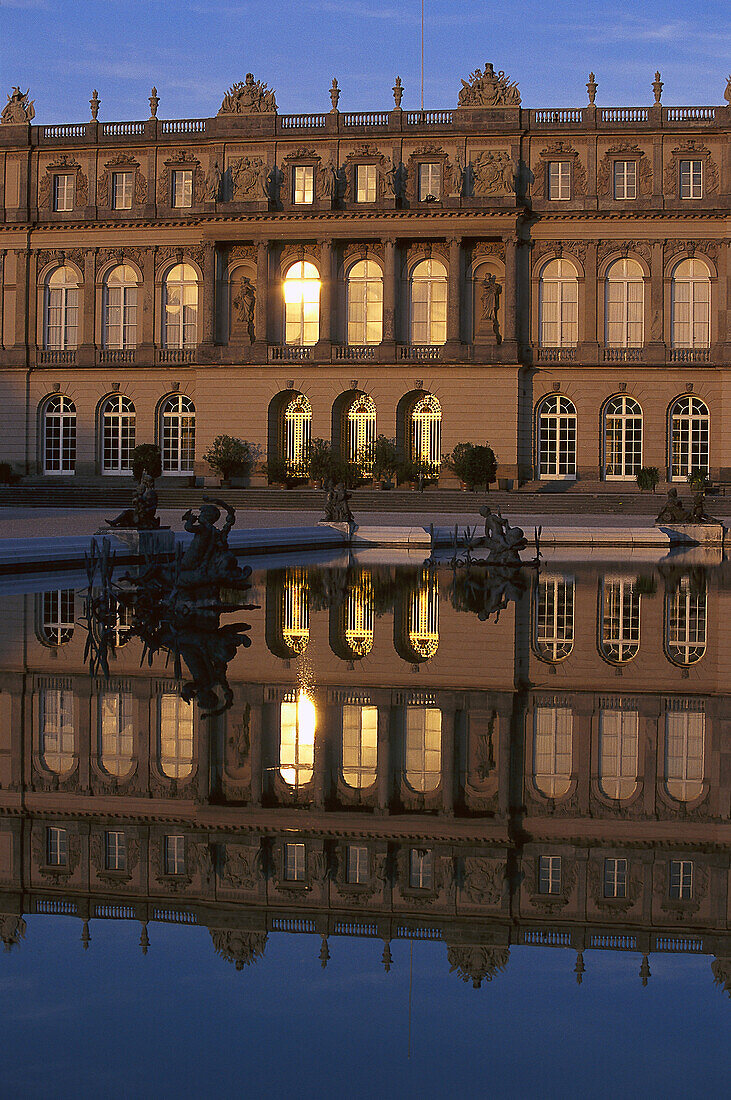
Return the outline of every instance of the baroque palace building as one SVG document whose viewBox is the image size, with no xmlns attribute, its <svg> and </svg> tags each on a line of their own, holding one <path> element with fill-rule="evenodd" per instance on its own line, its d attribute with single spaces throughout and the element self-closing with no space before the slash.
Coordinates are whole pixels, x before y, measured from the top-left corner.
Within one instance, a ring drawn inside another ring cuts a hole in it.
<svg viewBox="0 0 731 1100">
<path fill-rule="evenodd" d="M 236 435 L 301 471 L 310 438 L 325 438 L 356 459 L 378 433 L 395 439 L 402 455 L 438 469 L 441 457 L 461 441 L 492 444 L 502 474 L 520 479 L 632 479 L 643 464 L 681 482 L 696 467 L 723 479 L 731 472 L 729 290 L 730 107 L 664 107 L 659 72 L 650 107 L 597 107 L 593 73 L 585 107 L 524 109 L 517 86 L 489 64 L 463 81 L 456 110 L 405 111 L 398 78 L 391 111 L 341 112 L 336 80 L 327 114 L 278 114 L 274 93 L 251 75 L 229 89 L 215 118 L 160 120 L 154 88 L 147 121 L 103 122 L 95 91 L 90 123 L 34 126 L 34 105 L 19 87 L 12 90 L 0 123 L 0 407 L 4 459 L 28 475 L 81 479 L 128 474 L 134 443 L 159 441 L 167 475 L 210 474 L 202 456 L 216 434 Z"/>
</svg>

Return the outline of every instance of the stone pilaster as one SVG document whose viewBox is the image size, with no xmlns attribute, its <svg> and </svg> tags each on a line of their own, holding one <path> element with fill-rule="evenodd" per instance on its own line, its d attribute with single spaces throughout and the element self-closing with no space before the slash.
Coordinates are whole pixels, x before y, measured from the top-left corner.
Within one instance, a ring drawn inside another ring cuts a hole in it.
<svg viewBox="0 0 731 1100">
<path fill-rule="evenodd" d="M 205 252 L 203 276 L 203 290 L 202 329 L 201 344 L 212 345 L 215 339 L 215 311 L 216 307 L 215 294 L 216 266 L 216 250 L 214 244 L 210 243 L 205 245 Z"/>
<path fill-rule="evenodd" d="M 79 365 L 90 366 L 94 364 L 96 347 L 95 319 L 96 293 L 96 249 L 87 250 L 84 256 L 84 282 L 82 291 L 80 332 L 81 340 L 77 354 L 77 361 Z"/>
<path fill-rule="evenodd" d="M 383 318 L 382 354 L 384 358 L 392 358 L 395 354 L 396 328 L 396 241 L 392 238 L 387 238 L 383 240 L 384 252 Z"/>
<path fill-rule="evenodd" d="M 462 285 L 461 270 L 462 251 L 460 238 L 454 238 L 449 240 L 449 262 L 448 285 L 447 318 L 447 348 L 448 352 L 458 353 L 461 346 L 461 289 Z"/>
<path fill-rule="evenodd" d="M 316 360 L 329 360 L 331 352 L 332 340 L 332 243 L 328 240 L 320 241 L 320 303 L 319 338 L 315 350 Z"/>
<path fill-rule="evenodd" d="M 255 333 L 255 341 L 259 348 L 264 348 L 268 338 L 268 307 L 269 285 L 269 241 L 258 241 L 257 246 L 256 275 Z"/>
<path fill-rule="evenodd" d="M 390 792 L 390 722 L 391 712 L 389 706 L 379 705 L 378 710 L 377 745 L 377 807 L 382 812 L 387 812 L 389 808 Z"/>
<path fill-rule="evenodd" d="M 505 277 L 504 300 L 504 330 L 502 344 L 504 357 L 517 358 L 517 256 L 518 240 L 514 236 L 505 241 Z"/>
</svg>

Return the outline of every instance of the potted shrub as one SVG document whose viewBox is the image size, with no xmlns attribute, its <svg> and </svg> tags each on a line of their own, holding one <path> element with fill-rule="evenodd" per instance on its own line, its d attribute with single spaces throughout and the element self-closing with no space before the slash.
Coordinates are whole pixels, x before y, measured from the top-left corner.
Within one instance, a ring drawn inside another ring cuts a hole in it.
<svg viewBox="0 0 731 1100">
<path fill-rule="evenodd" d="M 244 476 L 251 467 L 254 456 L 254 449 L 250 443 L 227 435 L 218 435 L 203 456 L 204 459 L 213 470 L 220 475 L 222 486 L 226 486 L 233 475 Z"/>
<path fill-rule="evenodd" d="M 144 473 L 148 474 L 154 481 L 162 475 L 161 449 L 155 444 L 140 444 L 133 449 L 132 456 L 132 472 L 135 481 L 140 482 Z"/>
<path fill-rule="evenodd" d="M 20 476 L 16 473 L 14 471 L 11 463 L 3 461 L 4 462 L 0 462 L 0 484 L 9 486 L 16 484 L 20 481 Z"/>
<path fill-rule="evenodd" d="M 276 454 L 270 454 L 267 458 L 265 466 L 267 478 L 270 485 L 277 485 L 284 488 L 288 481 L 287 461 L 280 455 Z"/>
<path fill-rule="evenodd" d="M 382 489 L 390 488 L 398 470 L 398 457 L 395 442 L 384 435 L 379 435 L 370 448 L 368 459 L 371 465 L 371 474 L 374 486 Z"/>
<path fill-rule="evenodd" d="M 687 480 L 691 488 L 698 492 L 705 492 L 710 487 L 711 483 L 707 469 L 699 467 L 692 468 L 687 476 Z"/>
<path fill-rule="evenodd" d="M 492 448 L 487 445 L 474 445 L 468 455 L 466 473 L 467 485 L 472 489 L 484 485 L 486 491 L 489 485 L 495 481 L 497 470 L 497 462 Z M 511 481 L 508 488 L 512 488 L 512 479 L 503 479 Z"/>
<path fill-rule="evenodd" d="M 463 490 L 467 489 L 469 483 L 468 470 L 471 453 L 474 449 L 474 444 L 467 442 L 457 443 L 452 452 L 444 457 L 443 461 L 447 469 L 453 472 L 460 482 L 460 486 Z"/>
<path fill-rule="evenodd" d="M 321 489 L 325 481 L 332 476 L 332 472 L 334 456 L 331 444 L 322 438 L 314 438 L 309 445 L 309 475 L 316 487 Z"/>
<path fill-rule="evenodd" d="M 641 491 L 646 491 L 650 490 L 654 493 L 659 482 L 659 472 L 658 467 L 642 467 L 638 472 L 636 476 L 636 482 Z"/>
</svg>

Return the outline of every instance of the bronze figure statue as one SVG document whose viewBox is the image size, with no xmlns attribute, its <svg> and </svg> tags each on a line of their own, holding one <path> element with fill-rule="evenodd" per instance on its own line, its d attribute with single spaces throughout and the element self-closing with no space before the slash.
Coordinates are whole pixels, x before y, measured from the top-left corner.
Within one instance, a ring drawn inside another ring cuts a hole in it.
<svg viewBox="0 0 731 1100">
<path fill-rule="evenodd" d="M 154 487 L 154 480 L 149 473 L 144 472 L 134 492 L 132 506 L 124 510 L 116 517 L 105 521 L 112 528 L 131 528 L 139 530 L 154 530 L 160 528 L 160 518 L 156 515 L 158 500 L 158 494 Z"/>
</svg>

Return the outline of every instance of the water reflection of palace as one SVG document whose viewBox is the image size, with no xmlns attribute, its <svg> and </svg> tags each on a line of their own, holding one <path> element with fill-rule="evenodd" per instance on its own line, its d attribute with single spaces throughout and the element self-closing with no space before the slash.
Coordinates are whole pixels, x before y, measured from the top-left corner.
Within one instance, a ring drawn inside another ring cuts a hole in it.
<svg viewBox="0 0 731 1100">
<path fill-rule="evenodd" d="M 185 701 L 162 661 L 140 670 L 138 645 L 120 625 L 110 680 L 92 679 L 85 670 L 80 595 L 70 589 L 4 597 L 0 649 L 0 921 L 6 946 L 21 939 L 23 911 L 141 921 L 144 947 L 151 921 L 207 924 L 219 954 L 242 965 L 260 956 L 272 930 L 320 935 L 323 963 L 328 959 L 328 936 L 361 935 L 381 939 L 384 965 L 390 966 L 390 941 L 403 936 L 445 941 L 451 967 L 476 983 L 505 966 L 512 943 L 573 948 L 579 980 L 591 949 L 712 954 L 715 978 L 730 982 L 731 712 L 728 689 L 731 595 L 728 572 L 616 567 L 609 573 L 569 566 L 544 572 L 494 622 L 460 610 L 449 569 L 319 571 L 296 567 L 256 577 L 251 649 L 237 654 L 228 671 L 235 704 L 225 713 L 205 720 Z"/>
</svg>

